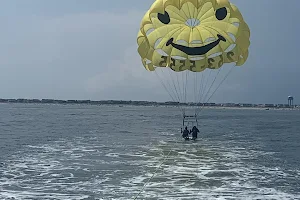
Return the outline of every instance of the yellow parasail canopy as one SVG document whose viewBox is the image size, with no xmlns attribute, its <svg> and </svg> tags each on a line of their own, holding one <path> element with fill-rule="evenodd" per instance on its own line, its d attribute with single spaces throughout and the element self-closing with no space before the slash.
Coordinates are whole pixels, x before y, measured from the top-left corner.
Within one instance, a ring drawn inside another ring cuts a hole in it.
<svg viewBox="0 0 300 200">
<path fill-rule="evenodd" d="M 154 71 L 156 67 L 168 67 L 177 72 L 188 70 L 195 72 L 201 72 L 207 68 L 212 69 L 218 69 L 226 63 L 234 63 L 238 66 L 244 65 L 248 57 L 248 49 L 250 45 L 250 30 L 237 7 L 227 0 L 156 0 L 144 16 L 142 20 L 139 32 L 137 38 L 138 48 L 138 52 L 145 68 L 150 71 Z"/>
</svg>

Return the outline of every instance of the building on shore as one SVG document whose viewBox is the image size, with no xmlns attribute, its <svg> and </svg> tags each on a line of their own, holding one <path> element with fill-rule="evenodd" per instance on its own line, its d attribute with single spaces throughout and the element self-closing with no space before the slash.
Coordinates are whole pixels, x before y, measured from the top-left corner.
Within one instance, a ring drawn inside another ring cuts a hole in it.
<svg viewBox="0 0 300 200">
<path fill-rule="evenodd" d="M 288 103 L 289 107 L 293 107 L 294 105 L 293 100 L 294 102 L 294 100 L 293 96 L 288 96 Z"/>
</svg>

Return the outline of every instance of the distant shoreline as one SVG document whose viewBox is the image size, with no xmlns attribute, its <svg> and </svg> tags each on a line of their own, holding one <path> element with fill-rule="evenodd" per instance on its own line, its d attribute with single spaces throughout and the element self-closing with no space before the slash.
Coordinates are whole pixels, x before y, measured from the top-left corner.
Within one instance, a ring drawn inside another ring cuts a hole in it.
<svg viewBox="0 0 300 200">
<path fill-rule="evenodd" d="M 117 105 L 121 106 L 123 105 L 146 106 L 178 106 L 178 105 L 182 106 L 193 107 L 200 106 L 208 108 L 233 108 L 254 109 L 300 109 L 300 105 L 296 105 L 292 107 L 287 104 L 266 104 L 232 103 L 182 103 L 169 101 L 167 102 L 142 101 L 135 101 L 113 100 L 103 100 L 99 101 L 85 100 L 67 100 L 45 99 L 0 99 L 0 103 L 24 103 L 31 104 L 29 103 L 40 104 L 77 104 L 100 105 Z"/>
</svg>

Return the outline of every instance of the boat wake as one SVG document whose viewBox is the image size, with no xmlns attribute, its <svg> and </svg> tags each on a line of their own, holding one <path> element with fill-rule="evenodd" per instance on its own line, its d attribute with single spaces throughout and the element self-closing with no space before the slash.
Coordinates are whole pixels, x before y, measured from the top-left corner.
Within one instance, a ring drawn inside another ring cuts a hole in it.
<svg viewBox="0 0 300 200">
<path fill-rule="evenodd" d="M 218 198 L 227 199 L 300 199 L 300 195 L 290 190 L 289 186 L 284 184 L 290 180 L 300 180 L 300 171 L 290 171 L 279 168 L 273 168 L 256 164 L 250 161 L 262 156 L 272 156 L 272 152 L 251 151 L 237 147 L 232 147 L 220 142 L 199 139 L 196 143 L 180 141 L 169 141 L 165 140 L 156 144 L 142 145 L 126 145 L 114 142 L 107 145 L 100 136 L 91 138 L 83 137 L 78 137 L 71 140 L 62 140 L 46 144 L 33 146 L 27 146 L 26 151 L 18 152 L 0 165 L 0 199 L 84 199 L 88 198 L 101 199 L 112 199 L 127 200 L 137 195 L 145 183 L 152 175 L 167 153 L 171 150 L 170 154 L 156 174 L 142 192 L 139 199 L 214 199 Z M 282 180 L 283 184 L 273 184 Z M 165 133 L 161 135 L 170 135 Z"/>
</svg>

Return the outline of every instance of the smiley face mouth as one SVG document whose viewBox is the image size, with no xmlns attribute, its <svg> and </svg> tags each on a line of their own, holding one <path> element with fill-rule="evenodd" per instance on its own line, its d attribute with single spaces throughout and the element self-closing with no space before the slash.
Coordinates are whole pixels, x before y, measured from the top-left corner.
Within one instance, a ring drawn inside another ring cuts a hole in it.
<svg viewBox="0 0 300 200">
<path fill-rule="evenodd" d="M 172 45 L 175 48 L 187 54 L 188 55 L 203 55 L 205 54 L 216 46 L 220 43 L 220 41 L 226 42 L 226 39 L 222 36 L 218 34 L 217 36 L 218 38 L 217 40 L 208 44 L 204 46 L 198 47 L 188 47 L 181 45 L 173 43 L 173 40 L 175 39 L 172 38 L 167 41 L 166 46 Z"/>
</svg>

